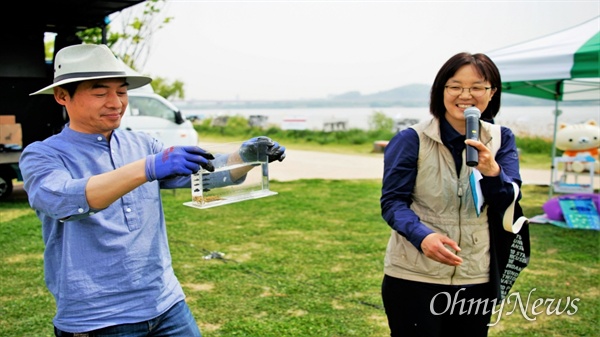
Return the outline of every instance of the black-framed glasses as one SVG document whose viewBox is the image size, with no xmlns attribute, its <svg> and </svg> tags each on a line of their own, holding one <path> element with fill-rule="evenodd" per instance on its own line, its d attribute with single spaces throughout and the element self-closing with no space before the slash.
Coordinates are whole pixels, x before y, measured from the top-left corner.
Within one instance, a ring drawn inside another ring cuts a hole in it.
<svg viewBox="0 0 600 337">
<path fill-rule="evenodd" d="M 459 86 L 448 85 L 446 86 L 445 86 L 447 93 L 452 96 L 458 96 L 462 94 L 464 90 L 468 90 L 469 94 L 474 97 L 481 97 L 492 87 L 476 86 L 468 88 L 464 88 Z"/>
</svg>

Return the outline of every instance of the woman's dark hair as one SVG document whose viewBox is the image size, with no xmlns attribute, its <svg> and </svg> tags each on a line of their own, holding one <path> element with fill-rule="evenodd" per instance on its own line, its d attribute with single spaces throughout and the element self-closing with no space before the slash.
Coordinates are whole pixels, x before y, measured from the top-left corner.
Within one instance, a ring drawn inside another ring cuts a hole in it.
<svg viewBox="0 0 600 337">
<path fill-rule="evenodd" d="M 441 68 L 437 74 L 431 89 L 430 98 L 430 113 L 435 117 L 439 119 L 443 117 L 446 111 L 444 103 L 444 92 L 446 83 L 459 69 L 465 65 L 473 65 L 477 71 L 485 80 L 490 82 L 492 90 L 497 89 L 484 112 L 482 112 L 481 119 L 488 120 L 493 120 L 497 114 L 500 108 L 501 98 L 501 77 L 498 69 L 491 59 L 487 55 L 479 53 L 473 54 L 463 52 L 455 55 L 448 60 Z"/>
</svg>

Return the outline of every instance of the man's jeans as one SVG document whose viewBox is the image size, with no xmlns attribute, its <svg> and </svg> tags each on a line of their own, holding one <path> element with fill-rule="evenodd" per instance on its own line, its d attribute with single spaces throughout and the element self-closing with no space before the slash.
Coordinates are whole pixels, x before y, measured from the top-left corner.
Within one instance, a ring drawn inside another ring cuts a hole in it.
<svg viewBox="0 0 600 337">
<path fill-rule="evenodd" d="M 62 337 L 201 337 L 201 334 L 193 316 L 186 302 L 181 300 L 165 313 L 153 319 L 138 323 L 119 325 L 100 329 L 85 333 L 70 333 L 61 331 L 54 327 L 56 337 Z"/>
</svg>

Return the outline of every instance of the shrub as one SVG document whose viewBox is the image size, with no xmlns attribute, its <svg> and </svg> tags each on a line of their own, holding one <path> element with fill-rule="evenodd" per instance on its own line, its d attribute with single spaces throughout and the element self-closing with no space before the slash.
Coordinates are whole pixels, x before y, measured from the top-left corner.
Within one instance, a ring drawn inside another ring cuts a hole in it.
<svg viewBox="0 0 600 337">
<path fill-rule="evenodd" d="M 552 145 L 552 141 L 543 138 L 537 137 L 516 137 L 516 143 L 517 147 L 524 153 L 544 153 L 551 154 Z"/>
<path fill-rule="evenodd" d="M 196 130 L 202 135 L 211 135 L 241 137 L 249 138 L 260 135 L 265 135 L 284 143 L 310 143 L 322 145 L 365 145 L 380 140 L 389 140 L 394 136 L 392 119 L 377 111 L 371 116 L 370 130 L 354 129 L 330 132 L 319 130 L 283 130 L 276 126 L 270 126 L 266 129 L 250 126 L 247 118 L 240 116 L 229 117 L 226 127 L 212 127 L 212 118 L 205 119 L 195 125 Z M 550 160 L 552 145 L 552 141 L 538 137 L 516 137 L 516 144 L 522 154 L 536 154 L 547 155 Z M 557 150 L 557 157 L 563 153 Z"/>
<path fill-rule="evenodd" d="M 369 130 L 382 131 L 382 130 L 389 131 L 393 130 L 394 124 L 394 120 L 381 111 L 374 111 L 369 118 Z"/>
</svg>

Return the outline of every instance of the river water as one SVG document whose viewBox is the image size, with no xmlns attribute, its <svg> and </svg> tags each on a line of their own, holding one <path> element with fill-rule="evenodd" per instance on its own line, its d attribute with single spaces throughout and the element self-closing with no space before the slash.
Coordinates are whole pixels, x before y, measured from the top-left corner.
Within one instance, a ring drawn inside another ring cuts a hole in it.
<svg viewBox="0 0 600 337">
<path fill-rule="evenodd" d="M 347 129 L 356 128 L 365 130 L 369 129 L 369 121 L 374 112 L 381 112 L 392 118 L 404 118 L 422 120 L 430 117 L 427 107 L 392 107 L 380 108 L 359 107 L 355 108 L 309 108 L 273 109 L 183 109 L 183 113 L 187 115 L 194 114 L 204 118 L 222 116 L 241 116 L 246 118 L 257 115 L 267 116 L 267 125 L 271 124 L 286 128 L 303 128 L 315 130 L 323 130 L 325 122 L 340 121 L 345 121 Z M 508 106 L 501 109 L 496 119 L 496 123 L 510 127 L 517 136 L 537 136 L 551 139 L 554 128 L 554 106 L 538 106 L 516 107 Z M 584 106 L 572 106 L 558 107 L 562 112 L 558 117 L 558 123 L 575 124 L 593 120 L 600 124 L 600 105 L 588 105 Z"/>
</svg>

